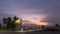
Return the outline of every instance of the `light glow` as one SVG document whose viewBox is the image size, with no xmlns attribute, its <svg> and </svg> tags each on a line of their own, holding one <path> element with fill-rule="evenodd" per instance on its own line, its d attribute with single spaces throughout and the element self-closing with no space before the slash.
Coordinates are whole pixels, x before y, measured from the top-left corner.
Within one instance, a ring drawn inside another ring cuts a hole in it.
<svg viewBox="0 0 60 34">
<path fill-rule="evenodd" d="M 48 26 L 50 24 L 46 22 L 36 22 L 38 23 L 34 23 L 39 26 L 45 25 L 43 26 Z"/>
<path fill-rule="evenodd" d="M 17 19 L 15 22 L 15 24 L 20 24 L 21 22 L 21 20 Z"/>
</svg>

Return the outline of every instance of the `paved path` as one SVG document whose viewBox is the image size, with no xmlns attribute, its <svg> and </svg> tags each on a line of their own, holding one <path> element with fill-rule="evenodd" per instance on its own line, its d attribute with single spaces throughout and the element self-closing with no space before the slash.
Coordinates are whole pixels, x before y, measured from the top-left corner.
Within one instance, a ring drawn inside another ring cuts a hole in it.
<svg viewBox="0 0 60 34">
<path fill-rule="evenodd" d="M 60 34 L 60 32 L 0 32 L 0 34 Z"/>
</svg>

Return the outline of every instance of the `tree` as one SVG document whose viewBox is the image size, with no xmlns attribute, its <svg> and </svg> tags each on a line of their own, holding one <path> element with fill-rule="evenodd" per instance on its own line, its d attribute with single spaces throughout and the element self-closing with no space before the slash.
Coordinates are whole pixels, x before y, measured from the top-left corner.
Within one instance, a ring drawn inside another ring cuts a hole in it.
<svg viewBox="0 0 60 34">
<path fill-rule="evenodd" d="M 44 25 L 41 26 L 42 28 L 43 31 L 45 27 Z"/>
<path fill-rule="evenodd" d="M 0 23 L 0 27 L 1 29 L 1 25 Z"/>
<path fill-rule="evenodd" d="M 4 24 L 7 24 L 7 20 L 8 19 L 4 18 L 3 19 Z"/>
<path fill-rule="evenodd" d="M 20 21 L 20 19 L 15 16 L 15 18 L 14 16 L 12 21 L 11 17 L 5 18 L 3 18 L 4 25 L 5 24 L 7 24 L 7 29 L 12 29 L 14 32 L 16 28 L 17 23 L 16 25 L 15 22 L 19 23 L 20 22 L 22 22 L 22 20 Z M 18 24 L 20 25 L 22 23 Z"/>
<path fill-rule="evenodd" d="M 17 19 L 16 15 L 14 18 L 13 16 L 12 28 L 13 31 L 15 31 L 16 27 L 15 20 Z"/>
<path fill-rule="evenodd" d="M 3 18 L 4 25 L 5 23 L 7 25 L 7 29 L 10 29 L 11 27 L 11 21 L 12 23 L 11 17 L 7 17 L 9 18 Z"/>
<path fill-rule="evenodd" d="M 58 32 L 59 28 L 59 24 L 55 24 L 55 28 Z"/>
<path fill-rule="evenodd" d="M 8 17 L 7 20 L 8 21 L 7 24 L 7 28 L 10 29 L 11 28 L 11 24 L 12 22 L 11 17 Z"/>
<path fill-rule="evenodd" d="M 7 24 L 8 22 L 6 18 L 3 18 L 3 23 L 7 25 L 8 26 Z M 8 28 L 7 27 L 7 29 L 8 29 Z"/>
<path fill-rule="evenodd" d="M 60 24 L 55 24 L 56 27 L 60 26 L 58 25 Z"/>
</svg>

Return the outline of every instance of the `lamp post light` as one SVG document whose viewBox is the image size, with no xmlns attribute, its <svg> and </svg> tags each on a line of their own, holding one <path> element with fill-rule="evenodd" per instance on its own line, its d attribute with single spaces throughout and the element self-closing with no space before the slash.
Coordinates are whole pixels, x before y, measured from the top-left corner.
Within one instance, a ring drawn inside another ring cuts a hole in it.
<svg viewBox="0 0 60 34">
<path fill-rule="evenodd" d="M 18 29 L 17 26 L 22 24 L 22 20 L 18 18 L 15 16 L 13 21 L 12 24 L 12 30 L 14 31 Z"/>
<path fill-rule="evenodd" d="M 17 25 L 22 23 L 23 22 L 19 19 L 18 19 L 16 20 L 15 21 L 16 26 Z"/>
<path fill-rule="evenodd" d="M 17 18 L 15 21 L 16 29 L 17 30 L 19 30 L 18 26 L 22 24 L 22 20 Z"/>
</svg>

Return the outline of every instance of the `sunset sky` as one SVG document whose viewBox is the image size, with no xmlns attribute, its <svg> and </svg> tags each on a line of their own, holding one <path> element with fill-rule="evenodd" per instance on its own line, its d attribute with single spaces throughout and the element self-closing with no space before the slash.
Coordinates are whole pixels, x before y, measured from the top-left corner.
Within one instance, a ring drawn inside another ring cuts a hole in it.
<svg viewBox="0 0 60 34">
<path fill-rule="evenodd" d="M 46 22 L 48 24 L 52 23 L 57 24 L 55 23 L 60 24 L 60 0 L 0 0 L 0 19 L 1 17 L 14 16 L 18 16 L 20 19 L 20 16 L 23 20 L 27 20 L 33 22 L 35 23 L 33 24 L 37 24 L 38 22 L 38 25 L 43 23 L 44 21 L 46 25 Z"/>
</svg>

